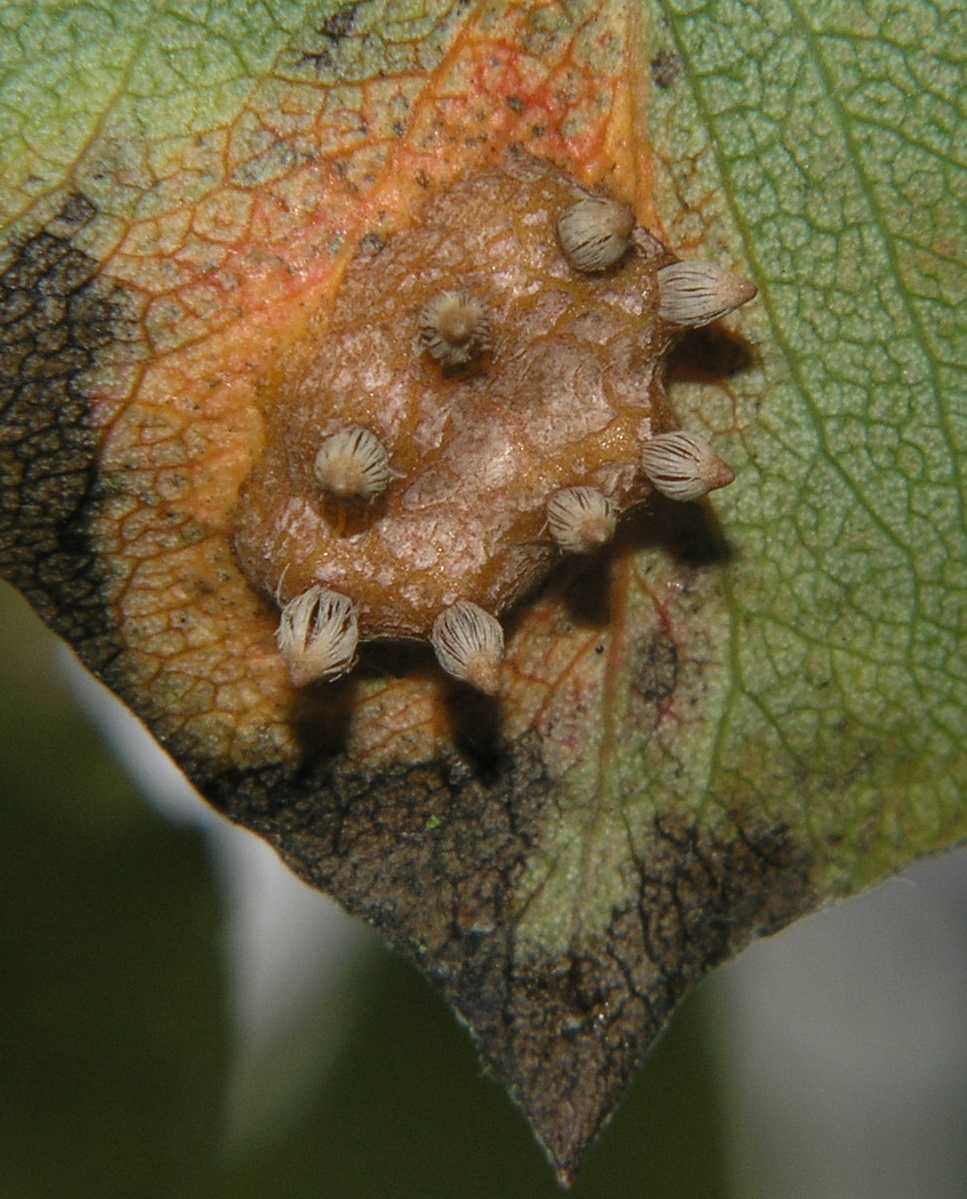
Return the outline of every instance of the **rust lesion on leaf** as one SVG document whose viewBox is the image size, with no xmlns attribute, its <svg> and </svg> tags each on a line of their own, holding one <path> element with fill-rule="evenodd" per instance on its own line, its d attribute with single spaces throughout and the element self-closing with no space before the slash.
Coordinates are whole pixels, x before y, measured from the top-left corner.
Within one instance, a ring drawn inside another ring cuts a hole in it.
<svg viewBox="0 0 967 1199">
<path fill-rule="evenodd" d="M 152 718 L 192 756 L 255 766 L 267 751 L 279 761 L 299 759 L 303 747 L 290 719 L 295 702 L 274 643 L 274 611 L 240 572 L 231 547 L 239 491 L 263 453 L 274 402 L 268 379 L 311 337 L 324 341 L 333 299 L 358 243 L 368 235 L 384 239 L 408 224 L 433 192 L 519 144 L 565 165 L 587 184 L 604 181 L 652 224 L 646 147 L 634 129 L 623 13 L 585 5 L 572 27 L 526 9 L 475 9 L 439 27 L 438 62 L 430 74 L 403 68 L 382 79 L 362 77 L 338 91 L 317 76 L 309 90 L 284 81 L 254 97 L 225 136 L 214 130 L 200 152 L 206 163 L 219 145 L 224 178 L 194 206 L 134 221 L 100 264 L 100 278 L 124 285 L 146 354 L 125 395 L 118 386 L 92 392 L 91 419 L 98 431 L 100 471 L 107 495 L 92 516 L 92 534 L 105 563 L 112 617 L 127 651 L 125 669 Z M 363 687 L 350 748 L 363 756 L 435 755 L 450 735 L 429 680 Z M 358 68 L 366 59 L 367 13 L 356 11 L 323 37 L 334 54 L 353 53 Z M 395 738 L 394 723 L 403 704 L 424 712 L 403 740 Z M 378 132 L 390 106 L 405 123 L 405 135 L 387 143 Z M 362 135 L 350 145 L 336 135 L 353 112 Z M 294 148 L 289 156 L 265 158 L 269 144 Z M 302 116 L 288 127 L 275 114 L 296 111 Z M 168 163 L 173 178 L 184 167 Z"/>
<path fill-rule="evenodd" d="M 621 532 L 614 550 L 571 563 L 509 616 L 506 685 L 499 704 L 443 679 L 426 649 L 395 645 L 364 648 L 358 673 L 327 688 L 293 689 L 276 644 L 274 585 L 253 586 L 234 549 L 243 489 L 263 465 L 286 398 L 277 387 L 309 345 L 325 346 L 340 288 L 357 253 L 376 255 L 454 182 L 494 167 L 513 145 L 632 206 L 640 224 L 662 235 L 643 118 L 649 86 L 637 5 L 442 5 L 432 32 L 432 66 L 420 65 L 418 36 L 398 32 L 392 67 L 381 70 L 368 5 L 350 5 L 286 52 L 227 125 L 160 147 L 93 144 L 74 175 L 96 181 L 115 163 L 119 217 L 81 194 L 65 194 L 58 216 L 12 245 L 0 287 L 2 400 L 0 568 L 146 720 L 212 804 L 271 841 L 295 871 L 373 923 L 433 976 L 471 1026 L 484 1056 L 518 1098 L 566 1182 L 645 1050 L 690 981 L 757 931 L 809 906 L 808 865 L 783 829 L 736 816 L 735 826 L 674 824 L 600 783 L 579 807 L 592 857 L 604 825 L 623 856 L 599 860 L 625 898 L 583 927 L 570 906 L 562 945 L 531 923 L 543 897 L 529 875 L 541 851 L 555 869 L 548 824 L 570 810 L 565 792 L 582 773 L 605 775 L 629 738 L 654 754 L 671 775 L 681 768 L 674 730 L 709 723 L 702 681 L 720 666 L 696 652 L 702 605 L 716 602 L 711 577 L 722 548 L 710 516 L 656 506 Z M 127 199 L 149 159 L 160 174 L 132 209 Z M 646 549 L 662 564 L 644 578 L 639 565 Z M 662 428 L 670 421 L 658 382 L 655 403 Z"/>
</svg>

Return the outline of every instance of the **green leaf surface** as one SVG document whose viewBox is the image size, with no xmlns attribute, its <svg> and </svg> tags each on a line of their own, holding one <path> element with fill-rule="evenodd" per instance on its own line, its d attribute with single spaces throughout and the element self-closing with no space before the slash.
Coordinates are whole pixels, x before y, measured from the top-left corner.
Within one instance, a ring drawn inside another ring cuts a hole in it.
<svg viewBox="0 0 967 1199">
<path fill-rule="evenodd" d="M 279 5 L 217 7 L 65 4 L 6 10 L 0 87 L 2 258 L 0 568 L 149 723 L 212 802 L 274 843 L 296 871 L 374 923 L 440 985 L 526 1113 L 565 1182 L 687 987 L 752 938 L 967 836 L 965 728 L 964 389 L 962 10 L 953 4 L 723 3 Z M 505 688 L 496 711 L 447 690 L 422 658 L 367 658 L 359 682 L 296 702 L 281 684 L 269 610 L 240 573 L 231 548 L 234 502 L 263 445 L 262 386 L 271 361 L 328 303 L 344 257 L 364 236 L 387 236 L 420 198 L 512 142 L 626 193 L 676 253 L 732 263 L 755 278 L 759 301 L 675 352 L 669 395 L 682 425 L 706 430 L 739 474 L 712 507 L 654 504 L 590 570 L 563 569 L 511 621 Z"/>
</svg>

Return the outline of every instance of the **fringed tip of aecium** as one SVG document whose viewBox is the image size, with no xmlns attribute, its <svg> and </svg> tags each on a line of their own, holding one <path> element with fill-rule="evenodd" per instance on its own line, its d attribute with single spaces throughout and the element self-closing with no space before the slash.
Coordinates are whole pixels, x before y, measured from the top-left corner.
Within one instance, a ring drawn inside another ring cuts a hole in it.
<svg viewBox="0 0 967 1199">
<path fill-rule="evenodd" d="M 450 675 L 473 686 L 488 695 L 495 695 L 499 688 L 500 668 L 504 655 L 504 636 L 501 624 L 494 616 L 472 602 L 460 600 L 444 610 L 435 618 L 430 639 L 440 666 Z"/>
<path fill-rule="evenodd" d="M 486 306 L 480 298 L 467 290 L 448 290 L 440 293 L 421 310 L 418 320 L 421 343 L 431 356 L 445 367 L 465 366 L 491 348 L 491 320 Z"/>
<path fill-rule="evenodd" d="M 657 490 L 673 500 L 685 502 L 698 499 L 711 491 L 731 484 L 735 478 L 734 470 L 717 455 L 703 438 L 680 430 L 656 435 L 644 444 L 641 456 L 642 469 Z"/>
<path fill-rule="evenodd" d="M 359 635 L 356 606 L 349 597 L 320 586 L 313 586 L 284 605 L 282 609 L 276 637 L 278 647 L 285 661 L 292 684 L 298 688 L 319 680 L 332 681 L 349 672 L 355 664 Z"/>
<path fill-rule="evenodd" d="M 314 462 L 314 475 L 320 486 L 335 498 L 344 500 L 355 499 L 369 500 L 385 491 L 392 475 L 388 451 L 379 438 L 369 430 L 360 426 L 351 426 L 326 438 L 318 450 Z"/>
<path fill-rule="evenodd" d="M 671 324 L 693 328 L 703 326 L 730 313 L 756 296 L 758 290 L 752 282 L 726 270 L 714 262 L 695 260 L 686 260 L 666 266 L 657 272 L 659 291 L 658 315 Z"/>
<path fill-rule="evenodd" d="M 546 517 L 549 530 L 560 548 L 565 552 L 581 554 L 591 553 L 608 543 L 614 535 L 618 514 L 616 507 L 604 494 L 591 487 L 582 486 L 563 489 L 555 493 L 548 502 L 546 508 Z"/>
</svg>

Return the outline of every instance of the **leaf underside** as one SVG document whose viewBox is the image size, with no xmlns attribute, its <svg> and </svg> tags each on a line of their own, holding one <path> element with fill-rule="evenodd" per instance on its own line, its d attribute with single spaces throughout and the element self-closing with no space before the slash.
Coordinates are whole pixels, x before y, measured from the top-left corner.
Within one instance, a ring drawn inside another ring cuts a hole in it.
<svg viewBox="0 0 967 1199">
<path fill-rule="evenodd" d="M 963 325 L 963 134 L 956 102 L 959 15 L 953 4 L 722 4 L 272 4 L 231 11 L 64 4 L 10 15 L 4 24 L 0 285 L 0 569 L 154 731 L 213 805 L 269 840 L 297 873 L 364 917 L 435 979 L 531 1122 L 565 1183 L 688 986 L 753 938 L 967 836 L 964 791 Z M 716 258 L 753 276 L 759 303 L 678 347 L 668 382 L 680 423 L 708 434 L 739 474 L 715 506 L 656 504 L 625 526 L 609 554 L 563 568 L 510 618 L 504 694 L 497 705 L 442 681 L 422 649 L 370 648 L 350 680 L 293 694 L 273 646 L 274 612 L 241 575 L 231 548 L 234 502 L 261 449 L 260 385 L 275 360 L 322 316 L 359 241 L 391 236 L 431 193 L 514 143 L 624 197 L 679 255 Z"/>
</svg>

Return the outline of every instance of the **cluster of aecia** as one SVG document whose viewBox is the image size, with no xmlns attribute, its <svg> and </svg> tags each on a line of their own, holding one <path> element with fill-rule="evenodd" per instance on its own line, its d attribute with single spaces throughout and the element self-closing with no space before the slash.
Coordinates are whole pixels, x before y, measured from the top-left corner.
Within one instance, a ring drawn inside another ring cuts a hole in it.
<svg viewBox="0 0 967 1199">
<path fill-rule="evenodd" d="M 336 679 L 355 664 L 359 630 L 357 608 L 351 597 L 314 585 L 283 605 L 276 639 L 294 685 L 301 686 L 318 679 Z M 574 271 L 593 274 L 617 266 L 626 255 L 665 253 L 663 246 L 636 227 L 630 207 L 610 198 L 586 194 L 557 217 L 557 238 L 565 260 Z M 478 605 L 461 598 L 436 614 L 429 637 L 442 669 L 491 696 L 498 691 L 505 638 L 498 618 Z M 492 319 L 485 300 L 469 289 L 442 290 L 415 315 L 420 346 L 442 367 L 446 377 L 494 350 Z M 706 261 L 683 261 L 657 270 L 657 317 L 671 327 L 698 328 L 726 314 L 755 296 L 755 286 Z M 395 476 L 386 445 L 368 428 L 352 424 L 323 439 L 316 453 L 312 470 L 319 489 L 336 502 L 371 501 L 386 491 Z M 657 434 L 644 442 L 637 467 L 660 493 L 676 501 L 691 501 L 733 481 L 734 472 L 700 437 L 680 431 Z M 610 542 L 621 511 L 612 498 L 592 486 L 576 485 L 555 490 L 545 502 L 545 527 L 561 552 L 588 555 Z M 469 385 L 467 380 L 454 379 L 451 386 Z"/>
</svg>

